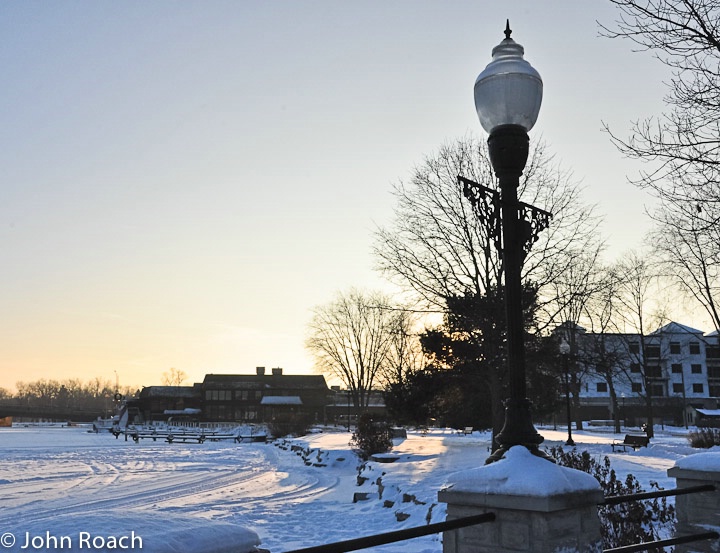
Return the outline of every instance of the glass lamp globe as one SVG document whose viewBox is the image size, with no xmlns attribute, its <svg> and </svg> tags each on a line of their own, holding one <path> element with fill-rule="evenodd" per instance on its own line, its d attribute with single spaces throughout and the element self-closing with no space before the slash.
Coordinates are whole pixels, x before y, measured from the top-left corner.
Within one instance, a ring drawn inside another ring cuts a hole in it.
<svg viewBox="0 0 720 553">
<path fill-rule="evenodd" d="M 528 131 L 532 128 L 537 120 L 542 100 L 543 82 L 538 72 L 523 58 L 524 48 L 509 37 L 511 32 L 508 21 L 505 32 L 506 38 L 492 50 L 492 60 L 476 79 L 474 90 L 475 105 L 480 122 L 486 132 L 491 133 L 496 128 L 503 125 L 517 125 Z"/>
<path fill-rule="evenodd" d="M 563 355 L 567 355 L 569 354 L 571 349 L 570 344 L 565 340 L 567 339 L 563 338 L 562 339 L 559 345 L 559 350 L 562 356 Z"/>
</svg>

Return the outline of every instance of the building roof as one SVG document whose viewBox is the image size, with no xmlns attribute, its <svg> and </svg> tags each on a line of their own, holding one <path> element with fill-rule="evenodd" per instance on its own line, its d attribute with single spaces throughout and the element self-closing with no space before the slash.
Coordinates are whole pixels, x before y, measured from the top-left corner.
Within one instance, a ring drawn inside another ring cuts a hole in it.
<svg viewBox="0 0 720 553">
<path fill-rule="evenodd" d="M 166 398 L 170 397 L 179 398 L 193 398 L 197 397 L 198 393 L 194 386 L 149 386 L 143 388 L 140 393 L 140 397 L 162 397 Z"/>
<path fill-rule="evenodd" d="M 261 405 L 303 405 L 301 398 L 298 396 L 264 396 L 261 401 Z"/>
<path fill-rule="evenodd" d="M 703 331 L 684 325 L 675 322 L 671 322 L 651 333 L 649 335 L 672 334 L 684 334 L 703 335 Z"/>
<path fill-rule="evenodd" d="M 290 375 L 282 374 L 248 375 L 226 374 L 206 374 L 203 383 L 204 388 L 221 389 L 267 389 L 318 390 L 329 391 L 324 376 L 320 375 Z"/>
</svg>

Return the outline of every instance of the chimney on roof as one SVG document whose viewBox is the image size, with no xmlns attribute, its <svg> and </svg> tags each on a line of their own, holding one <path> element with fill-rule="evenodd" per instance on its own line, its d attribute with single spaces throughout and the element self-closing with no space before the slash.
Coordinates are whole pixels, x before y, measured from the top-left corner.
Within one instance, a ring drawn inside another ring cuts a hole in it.
<svg viewBox="0 0 720 553">
<path fill-rule="evenodd" d="M 257 376 L 264 376 L 265 372 L 265 367 L 256 367 L 256 372 Z"/>
<path fill-rule="evenodd" d="M 283 373 L 283 369 L 281 368 L 272 368 L 272 375 L 275 376 L 281 376 Z"/>
</svg>

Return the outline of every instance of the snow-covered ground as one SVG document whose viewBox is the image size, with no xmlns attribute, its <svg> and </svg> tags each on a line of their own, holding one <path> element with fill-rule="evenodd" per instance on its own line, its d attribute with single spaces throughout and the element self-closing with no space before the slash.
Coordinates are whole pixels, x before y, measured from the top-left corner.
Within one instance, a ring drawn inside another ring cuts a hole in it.
<svg viewBox="0 0 720 553">
<path fill-rule="evenodd" d="M 0 429 L 0 500 L 3 507 L 0 544 L 7 551 L 74 550 L 97 551 L 101 542 L 116 549 L 123 545 L 148 552 L 183 551 L 205 552 L 237 549 L 241 543 L 254 543 L 256 533 L 263 547 L 275 553 L 445 520 L 445 505 L 437 503 L 437 493 L 455 472 L 481 466 L 488 454 L 489 434 L 460 435 L 450 430 L 432 430 L 425 435 L 410 432 L 405 440 L 396 440 L 393 463 L 372 461 L 363 466 L 348 446 L 350 433 L 328 430 L 301 438 L 267 444 L 237 444 L 229 442 L 173 443 L 142 441 L 138 444 L 107 434 L 95 434 L 81 428 L 16 428 Z M 572 433 L 578 448 L 598 457 L 608 456 L 619 475 L 633 473 L 647 490 L 652 480 L 664 487 L 675 487 L 665 472 L 679 459 L 698 451 L 689 447 L 683 429 L 658 429 L 649 447 L 640 450 L 613 453 L 609 443 L 623 436 L 598 429 Z M 365 550 L 380 553 L 441 553 L 440 536 L 436 535 Z M 540 428 L 547 447 L 564 444 L 566 432 Z"/>
</svg>

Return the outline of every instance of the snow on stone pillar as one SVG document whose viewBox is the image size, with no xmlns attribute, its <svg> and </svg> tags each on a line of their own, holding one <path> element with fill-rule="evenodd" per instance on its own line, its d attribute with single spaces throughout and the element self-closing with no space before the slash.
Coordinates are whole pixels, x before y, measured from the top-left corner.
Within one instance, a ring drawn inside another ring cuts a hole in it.
<svg viewBox="0 0 720 553">
<path fill-rule="evenodd" d="M 675 501 L 677 521 L 676 532 L 677 536 L 715 531 L 720 532 L 720 453 L 712 452 L 707 452 L 687 456 L 677 461 L 674 466 L 667 471 L 667 475 L 676 479 L 676 487 L 681 488 L 710 484 L 715 484 L 716 491 L 702 492 L 676 496 Z M 682 553 L 690 551 L 697 552 L 717 552 L 720 548 L 720 540 L 704 540 L 687 544 L 675 545 L 675 553 Z"/>
<path fill-rule="evenodd" d="M 547 460 L 534 456 L 524 446 L 514 446 L 506 453 L 505 458 L 485 466 L 451 475 L 448 485 L 439 492 L 439 500 L 447 504 L 447 520 L 489 512 L 497 514 L 495 521 L 443 533 L 443 553 L 514 553 L 529 552 L 536 553 L 571 552 L 598 553 L 602 551 L 598 506 L 603 500 L 603 493 L 597 480 L 588 474 L 577 470 L 559 466 Z"/>
</svg>

